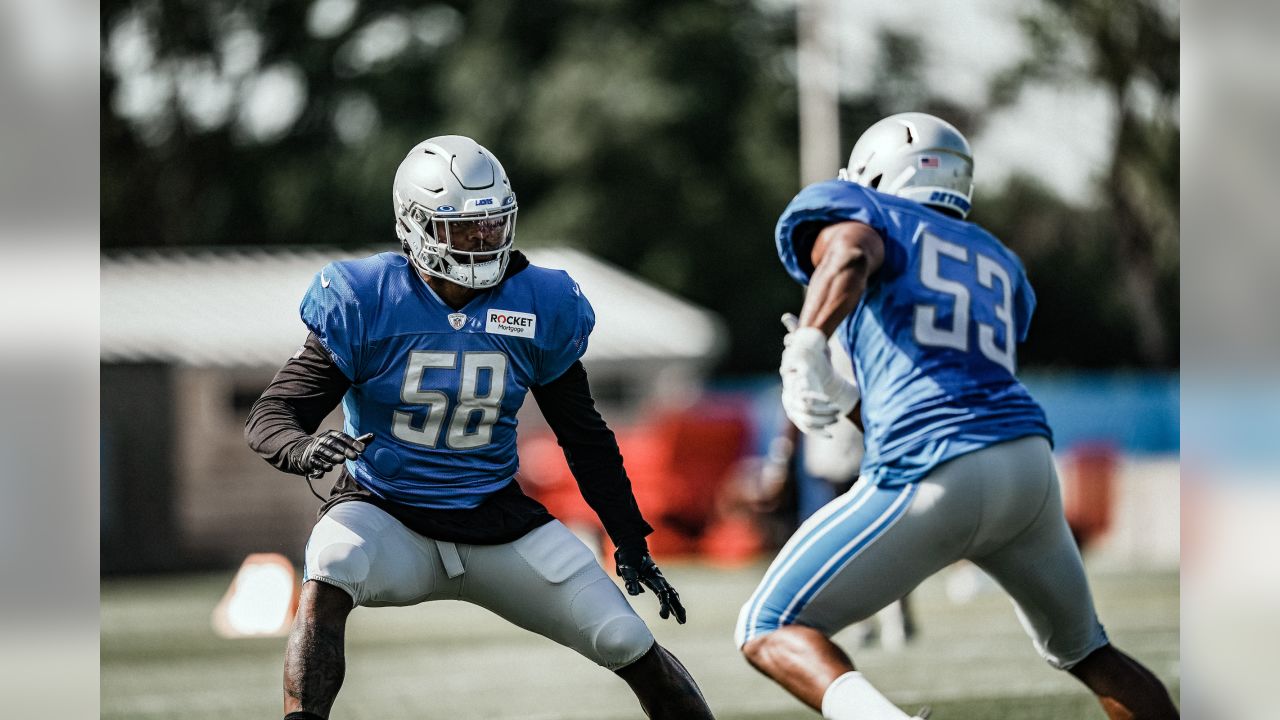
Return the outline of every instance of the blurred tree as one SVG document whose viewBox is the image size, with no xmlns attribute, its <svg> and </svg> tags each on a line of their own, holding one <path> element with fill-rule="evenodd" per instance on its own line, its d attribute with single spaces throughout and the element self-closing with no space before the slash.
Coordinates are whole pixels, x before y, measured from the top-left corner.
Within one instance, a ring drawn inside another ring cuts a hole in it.
<svg viewBox="0 0 1280 720">
<path fill-rule="evenodd" d="M 367 0 L 160 2 L 153 0 L 115 0 L 102 5 L 102 247 L 295 243 L 394 247 L 389 191 L 395 167 L 412 144 L 437 133 L 472 135 L 502 158 L 520 200 L 520 244 L 567 244 L 584 248 L 712 309 L 726 318 L 732 340 L 724 370 L 756 370 L 776 364 L 779 313 L 793 304 L 794 289 L 772 263 L 770 229 L 794 188 L 794 84 L 781 60 L 792 38 L 790 15 L 768 13 L 749 0 L 632 3 L 571 1 L 417 3 Z M 769 341 L 761 341 L 760 319 L 768 317 Z"/>
<path fill-rule="evenodd" d="M 722 372 L 768 372 L 777 366 L 781 312 L 797 308 L 802 293 L 779 268 L 772 250 L 772 227 L 798 182 L 793 7 L 743 0 L 626 2 L 466 0 L 426 3 L 391 0 L 108 0 L 102 4 L 101 218 L 102 248 L 311 244 L 395 248 L 389 193 L 394 168 L 410 146 L 431 134 L 460 133 L 475 137 L 502 158 L 520 199 L 519 243 L 579 246 L 720 313 L 728 325 L 731 343 Z M 1050 0 L 1023 21 L 1035 52 L 993 85 L 993 108 L 1011 102 L 1025 83 L 1092 79 L 1114 89 L 1117 141 L 1103 209 L 1073 208 L 1025 177 L 1000 188 L 984 188 L 974 216 L 1023 253 L 1043 302 L 1025 361 L 1071 365 L 1166 362 L 1176 358 L 1177 278 L 1177 35 L 1151 1 L 1121 6 Z M 972 136 L 986 112 L 939 100 L 924 80 L 925 47 L 916 36 L 882 29 L 866 93 L 842 99 L 841 126 L 846 145 L 871 123 L 889 113 L 920 109 L 947 117 Z M 1088 63 L 1071 54 L 1089 48 Z"/>
<path fill-rule="evenodd" d="M 1020 18 L 1032 52 L 1015 66 L 997 76 L 992 83 L 991 102 L 994 109 L 1012 103 L 1028 83 L 1066 84 L 1089 82 L 1105 88 L 1114 106 L 1111 159 L 1100 184 L 1106 218 L 1079 218 L 1096 229 L 1096 236 L 1074 237 L 1077 257 L 1094 257 L 1103 276 L 1077 278 L 1096 287 L 1098 297 L 1121 299 L 1134 319 L 1137 360 L 1147 365 L 1177 365 L 1179 194 L 1179 35 L 1176 3 L 1151 0 L 1115 3 L 1104 0 L 1043 0 Z M 1118 271 L 1119 294 L 1098 283 L 1113 272 Z"/>
<path fill-rule="evenodd" d="M 1108 239 L 1115 235 L 1114 217 L 1107 208 L 1078 207 L 1064 201 L 1042 183 L 1025 175 L 1014 175 L 1000 187 L 981 187 L 971 217 L 1016 250 L 1025 264 L 1037 296 L 1037 306 L 1028 342 L 1018 350 L 1019 365 L 1102 368 L 1143 364 L 1142 349 L 1134 329 L 1136 322 L 1125 296 L 1122 266 L 1114 260 L 1115 249 Z"/>
</svg>

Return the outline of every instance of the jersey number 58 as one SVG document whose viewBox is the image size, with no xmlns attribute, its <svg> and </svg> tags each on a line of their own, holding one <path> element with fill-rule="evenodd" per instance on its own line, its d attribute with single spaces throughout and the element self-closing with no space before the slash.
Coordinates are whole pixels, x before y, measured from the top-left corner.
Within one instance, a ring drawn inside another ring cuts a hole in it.
<svg viewBox="0 0 1280 720">
<path fill-rule="evenodd" d="M 395 411 L 393 415 L 392 434 L 403 441 L 431 448 L 437 447 L 447 414 L 449 418 L 445 442 L 449 448 L 459 450 L 481 447 L 491 442 L 494 425 L 498 419 L 505 386 L 508 359 L 502 352 L 461 352 L 462 364 L 456 404 L 450 414 L 450 398 L 440 390 L 421 390 L 424 373 L 429 369 L 454 369 L 458 367 L 458 352 L 412 351 L 401 389 L 401 399 L 404 404 L 424 406 L 425 417 L 417 427 L 414 421 L 418 413 Z M 483 394 L 479 392 L 481 373 L 488 373 L 488 387 Z"/>
</svg>

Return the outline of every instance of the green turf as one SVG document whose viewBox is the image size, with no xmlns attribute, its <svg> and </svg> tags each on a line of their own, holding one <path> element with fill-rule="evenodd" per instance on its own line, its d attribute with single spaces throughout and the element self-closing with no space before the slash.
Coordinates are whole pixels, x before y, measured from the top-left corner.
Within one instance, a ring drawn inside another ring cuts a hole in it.
<svg viewBox="0 0 1280 720">
<path fill-rule="evenodd" d="M 643 717 L 625 685 L 612 675 L 551 642 L 515 628 L 477 608 L 451 601 L 408 608 L 358 609 L 348 629 L 348 677 L 333 714 L 335 720 L 396 720 L 400 718 L 480 718 L 598 719 Z M 101 598 L 101 718 L 113 720 L 163 718 L 230 720 L 279 717 L 283 639 L 221 640 L 212 633 L 209 616 L 230 579 L 230 574 L 103 582 Z M 900 653 L 869 649 L 853 652 L 861 669 L 894 700 L 911 711 L 923 704 L 934 706 L 934 720 L 1070 720 L 1104 716 L 1075 680 L 1042 664 L 1024 636 L 1004 595 L 991 588 L 963 606 L 947 600 L 941 578 L 934 578 L 917 591 L 915 598 L 922 633 L 916 642 Z M 763 571 L 763 566 L 725 572 L 694 565 L 666 564 L 663 569 L 685 598 L 691 618 L 685 627 L 658 620 L 651 594 L 637 599 L 637 606 L 660 640 L 689 666 L 721 720 L 817 718 L 778 688 L 750 669 L 733 648 L 731 634 L 737 611 Z M 1176 573 L 1092 575 L 1100 611 L 1114 642 L 1144 661 L 1176 689 L 1178 681 L 1178 579 Z"/>
</svg>

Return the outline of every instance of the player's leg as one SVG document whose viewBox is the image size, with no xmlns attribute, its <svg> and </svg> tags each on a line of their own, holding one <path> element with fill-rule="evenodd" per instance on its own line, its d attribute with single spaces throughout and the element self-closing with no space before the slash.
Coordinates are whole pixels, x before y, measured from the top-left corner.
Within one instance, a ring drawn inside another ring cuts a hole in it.
<svg viewBox="0 0 1280 720">
<path fill-rule="evenodd" d="M 712 714 L 696 683 L 691 675 L 673 654 L 655 642 L 649 651 L 632 663 L 616 670 L 616 674 L 628 684 L 636 695 L 648 718 L 711 718 Z"/>
<path fill-rule="evenodd" d="M 921 581 L 954 560 L 971 537 L 971 519 L 963 493 L 948 493 L 945 485 L 929 478 L 917 484 L 890 489 L 861 483 L 806 521 L 774 560 L 761 583 L 740 614 L 736 638 L 747 660 L 806 704 L 830 718 L 907 718 L 857 672 L 850 657 L 829 638 L 839 629 L 866 618 L 906 594 Z"/>
<path fill-rule="evenodd" d="M 465 579 L 461 598 L 487 608 L 515 624 L 571 648 L 600 665 L 618 673 L 633 689 L 646 713 L 653 718 L 708 718 L 713 717 L 692 677 L 669 652 L 657 645 L 645 623 L 636 614 L 618 587 L 595 560 L 594 554 L 558 520 L 536 529 L 515 542 L 496 546 L 464 546 Z"/>
<path fill-rule="evenodd" d="M 776 682 L 808 706 L 821 712 L 826 692 L 838 678 L 856 670 L 852 659 L 822 631 L 800 625 L 789 625 L 748 641 L 742 648 L 742 652 L 752 666 Z"/>
<path fill-rule="evenodd" d="M 347 618 L 353 607 L 351 596 L 339 587 L 311 579 L 303 584 L 298 610 L 286 649 L 284 676 L 284 713 L 309 713 L 318 718 L 327 718 L 345 675 L 344 637 Z M 300 719 L 306 715 L 293 715 Z"/>
<path fill-rule="evenodd" d="M 1093 652 L 1068 670 L 1094 692 L 1110 720 L 1167 720 L 1180 717 L 1165 687 L 1150 670 L 1112 645 L 1108 644 Z"/>
<path fill-rule="evenodd" d="M 1013 511 L 990 504 L 999 501 L 1015 503 L 1017 493 L 1033 493 L 1040 500 L 1022 503 L 1029 515 L 1004 525 L 1019 530 L 1005 538 L 981 538 L 974 562 L 993 577 L 1011 595 L 1020 620 L 1042 656 L 1053 666 L 1071 672 L 1096 694 L 1110 719 L 1175 718 L 1179 716 L 1165 688 L 1149 670 L 1111 645 L 1098 619 L 1080 554 L 1064 517 L 1058 481 L 1047 440 L 1030 438 L 999 446 L 991 458 L 1003 465 L 992 467 L 982 494 L 991 501 L 984 509 L 990 516 L 1013 515 Z M 980 546 L 998 547 L 992 551 Z"/>
<path fill-rule="evenodd" d="M 285 711 L 293 719 L 327 718 L 343 681 L 345 670 L 344 637 L 347 618 L 354 606 L 373 604 L 385 605 L 414 604 L 431 593 L 439 569 L 426 560 L 426 540 L 408 531 L 398 521 L 370 504 L 349 501 L 332 509 L 314 527 L 305 552 L 304 582 L 297 613 L 286 650 L 284 686 Z"/>
</svg>

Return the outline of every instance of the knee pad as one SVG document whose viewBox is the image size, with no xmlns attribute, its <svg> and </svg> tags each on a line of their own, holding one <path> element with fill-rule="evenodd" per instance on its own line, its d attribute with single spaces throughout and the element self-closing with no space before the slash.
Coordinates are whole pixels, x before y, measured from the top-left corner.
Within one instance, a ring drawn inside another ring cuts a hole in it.
<svg viewBox="0 0 1280 720">
<path fill-rule="evenodd" d="M 563 628 L 574 632 L 560 641 L 576 650 L 594 662 L 610 670 L 616 670 L 637 660 L 652 647 L 654 639 L 646 624 L 635 612 L 618 587 L 601 570 L 578 589 L 570 603 L 571 624 Z"/>
<path fill-rule="evenodd" d="M 334 585 L 346 591 L 352 598 L 353 604 L 358 605 L 363 601 L 363 590 L 370 571 L 370 560 L 366 552 L 360 547 L 350 543 L 336 542 L 324 546 L 308 554 L 306 572 L 307 579 L 314 579 Z"/>
<path fill-rule="evenodd" d="M 314 574 L 333 578 L 355 584 L 363 583 L 368 577 L 370 568 L 370 560 L 363 548 L 347 543 L 335 543 L 321 548 L 316 555 L 316 567 L 312 569 Z"/>
<path fill-rule="evenodd" d="M 615 616 L 603 623 L 597 630 L 591 641 L 597 663 L 611 670 L 617 670 L 636 661 L 653 647 L 654 638 L 644 621 L 633 614 Z"/>
<path fill-rule="evenodd" d="M 307 554 L 305 579 L 313 579 L 337 586 L 352 596 L 353 604 L 359 604 L 363 601 L 362 592 L 370 572 L 370 559 L 365 551 L 359 546 L 344 542 L 336 542 L 317 548 L 310 548 Z"/>
<path fill-rule="evenodd" d="M 1109 638 L 1100 623 L 1095 625 L 1095 629 L 1089 636 L 1079 639 L 1073 644 L 1057 641 L 1050 642 L 1046 644 L 1038 639 L 1033 639 L 1034 646 L 1043 659 L 1053 668 L 1068 671 L 1098 649 L 1109 644 Z"/>
</svg>

